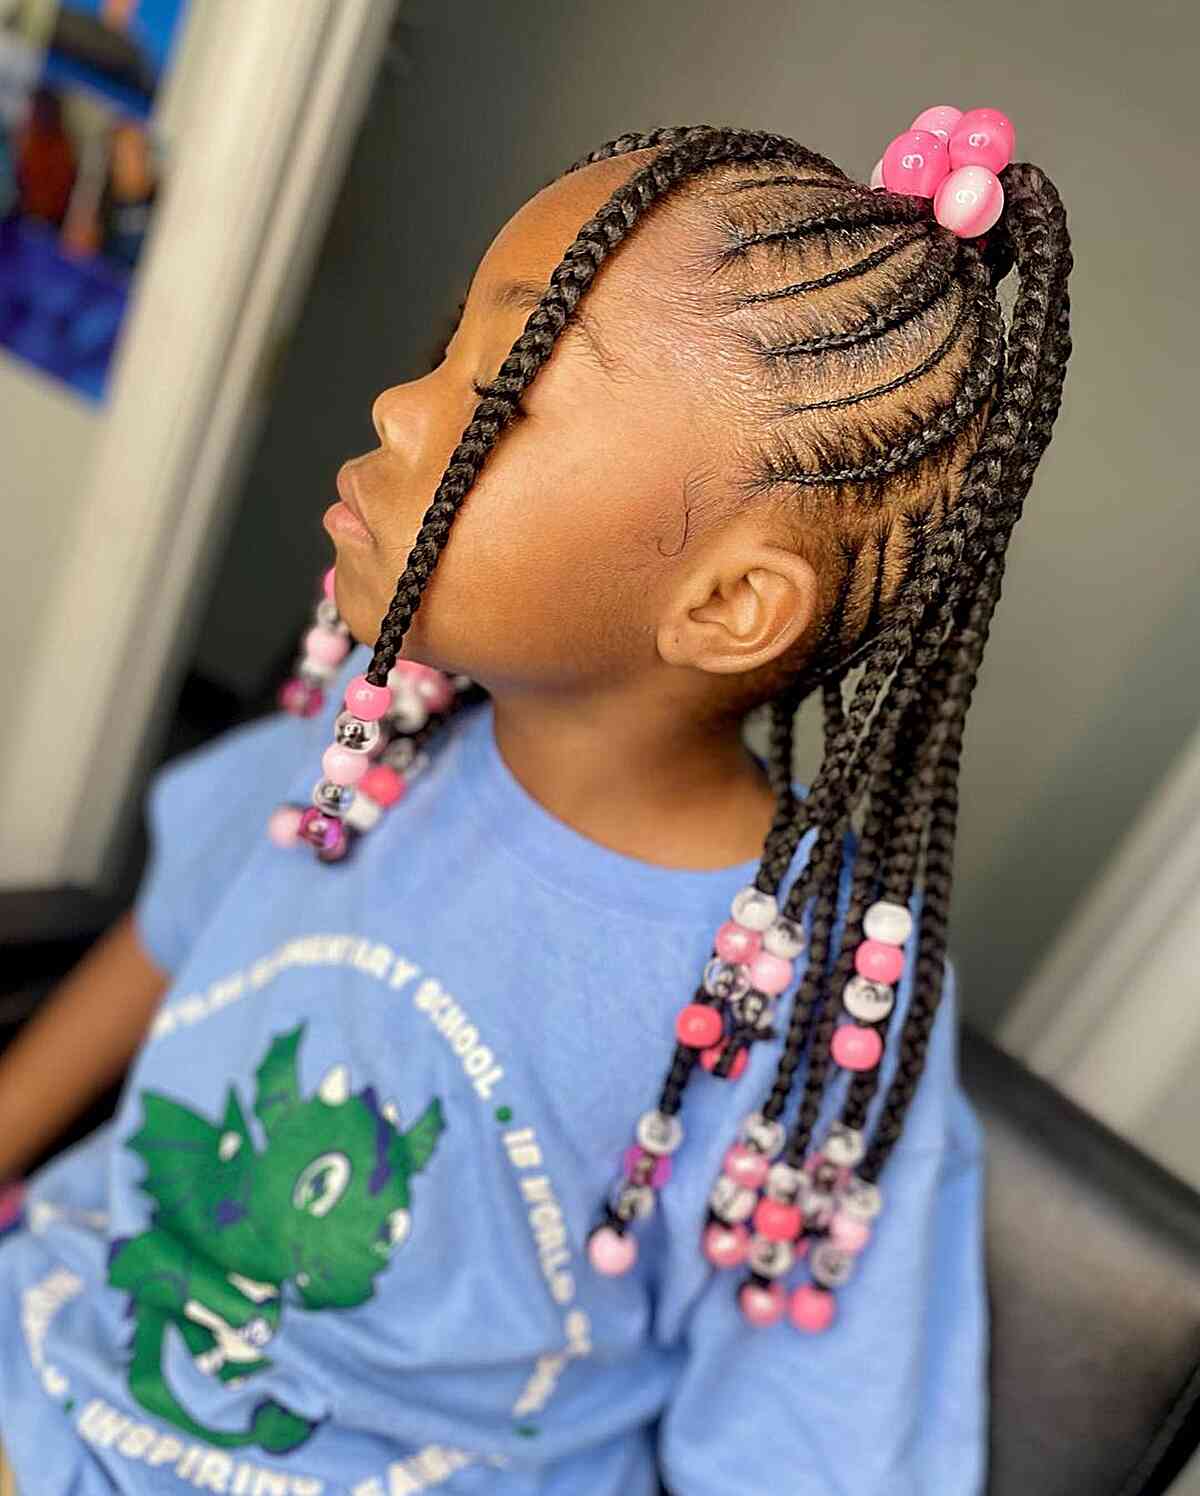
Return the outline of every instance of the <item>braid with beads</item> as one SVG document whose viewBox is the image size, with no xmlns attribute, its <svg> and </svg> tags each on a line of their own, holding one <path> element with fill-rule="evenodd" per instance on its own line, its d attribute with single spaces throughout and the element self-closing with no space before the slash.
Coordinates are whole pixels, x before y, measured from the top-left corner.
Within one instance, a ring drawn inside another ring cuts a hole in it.
<svg viewBox="0 0 1200 1496">
<path fill-rule="evenodd" d="M 654 151 L 581 227 L 467 427 L 433 496 L 378 634 L 366 680 L 384 686 L 460 506 L 602 263 L 660 200 L 676 195 L 715 225 L 724 242 L 710 262 L 722 313 L 715 336 L 750 361 L 767 393 L 746 415 L 740 491 L 746 502 L 785 491 L 816 557 L 823 595 L 814 637 L 786 661 L 769 707 L 768 779 L 778 804 L 753 887 L 797 923 L 811 906 L 806 967 L 792 1003 L 774 1081 L 756 1117 L 766 1126 L 781 1123 L 804 1070 L 782 1163 L 802 1169 L 835 1065 L 836 996 L 852 976 L 867 912 L 878 901 L 904 906 L 922 889 L 911 998 L 897 1037 L 895 1073 L 881 1097 L 877 1067 L 854 1074 L 839 1122 L 857 1136 L 878 1113 L 856 1176 L 869 1189 L 883 1170 L 919 1081 L 942 992 L 963 728 L 1002 579 L 1006 547 L 1056 420 L 1070 347 L 1067 283 L 1073 259 L 1058 191 L 1037 166 L 1014 162 L 1000 173 L 1007 209 L 985 243 L 961 239 L 932 220 L 930 200 L 869 189 L 786 136 L 697 125 L 621 135 L 567 170 L 636 152 Z M 820 686 L 824 710 L 824 757 L 806 797 L 795 796 L 791 777 L 795 715 Z M 698 1059 L 697 1047 L 678 1042 L 656 1101 L 660 1118 L 675 1118 Z M 804 834 L 817 830 L 808 861 L 784 899 L 781 886 Z M 1019 282 L 1007 334 L 995 287 L 1014 265 Z M 711 1069 L 719 1078 L 734 1073 L 732 1043 Z M 609 1205 L 604 1220 L 622 1232 L 630 1219 Z M 863 672 L 847 701 L 843 683 L 859 663 Z M 838 904 L 844 875 L 848 894 L 839 929 Z"/>
</svg>

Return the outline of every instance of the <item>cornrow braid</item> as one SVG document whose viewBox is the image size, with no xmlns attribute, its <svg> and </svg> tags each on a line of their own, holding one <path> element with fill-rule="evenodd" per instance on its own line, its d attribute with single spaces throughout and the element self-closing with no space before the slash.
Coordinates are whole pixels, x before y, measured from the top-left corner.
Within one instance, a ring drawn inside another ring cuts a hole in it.
<svg viewBox="0 0 1200 1496">
<path fill-rule="evenodd" d="M 1001 172 L 1007 211 L 984 243 L 960 238 L 933 220 L 930 199 L 868 189 L 820 155 L 779 134 L 700 125 L 621 135 L 566 168 L 652 151 L 579 229 L 462 435 L 427 509 L 377 636 L 363 690 L 384 688 L 463 500 L 605 260 L 661 201 L 674 195 L 717 236 L 700 290 L 720 311 L 710 334 L 767 392 L 747 401 L 735 485 L 744 502 L 785 499 L 814 554 L 821 601 L 811 629 L 782 666 L 769 703 L 767 778 L 777 806 L 753 883 L 739 892 L 688 1005 L 655 1104 L 637 1121 L 635 1162 L 602 1207 L 588 1252 L 599 1271 L 623 1271 L 635 1258 L 631 1223 L 653 1210 L 658 1161 L 681 1144 L 684 1093 L 698 1067 L 720 1080 L 740 1075 L 750 1046 L 773 1033 L 774 1010 L 791 998 L 773 1082 L 730 1153 L 746 1178 L 722 1174 L 713 1191 L 704 1248 L 720 1266 L 747 1265 L 741 1305 L 756 1324 L 783 1313 L 782 1284 L 803 1235 L 813 1236 L 805 1312 L 792 1308 L 796 1326 L 813 1329 L 812 1294 L 822 1298 L 821 1323 L 880 1202 L 878 1182 L 918 1084 L 942 993 L 963 726 L 1001 584 L 1006 547 L 1056 420 L 1069 350 L 1069 239 L 1059 194 L 1037 166 L 1014 162 Z M 823 761 L 803 797 L 791 782 L 796 712 L 819 688 L 825 713 Z M 1014 264 L 1019 285 L 1007 330 L 995 286 Z M 893 1025 L 894 984 L 911 960 L 911 997 L 901 1025 Z M 814 1130 L 848 1076 L 840 1113 L 817 1146 Z M 783 887 L 807 832 L 814 841 L 790 888 Z M 885 1039 L 896 1068 L 880 1096 Z M 795 958 L 807 952 L 794 992 Z M 919 926 L 908 906 L 920 892 Z"/>
</svg>

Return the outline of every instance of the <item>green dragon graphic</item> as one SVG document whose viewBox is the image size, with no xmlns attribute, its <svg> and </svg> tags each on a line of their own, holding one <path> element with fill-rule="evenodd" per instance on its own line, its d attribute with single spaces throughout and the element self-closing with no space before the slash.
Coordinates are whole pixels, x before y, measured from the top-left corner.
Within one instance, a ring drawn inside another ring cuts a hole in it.
<svg viewBox="0 0 1200 1496">
<path fill-rule="evenodd" d="M 433 1099 L 413 1126 L 402 1132 L 394 1104 L 379 1106 L 372 1086 L 351 1096 L 346 1066 L 334 1066 L 308 1100 L 299 1095 L 297 1055 L 305 1024 L 275 1037 L 257 1072 L 254 1111 L 266 1136 L 266 1149 L 258 1154 L 233 1085 L 219 1126 L 160 1093 L 142 1092 L 144 1123 L 127 1144 L 147 1165 L 140 1186 L 157 1204 L 151 1227 L 137 1236 L 116 1240 L 109 1251 L 108 1282 L 130 1295 L 128 1312 L 133 1321 L 128 1378 L 131 1393 L 146 1410 L 219 1447 L 258 1445 L 274 1454 L 293 1450 L 318 1426 L 271 1398 L 258 1403 L 244 1432 L 208 1428 L 191 1416 L 167 1384 L 163 1367 L 168 1327 L 175 1325 L 198 1369 L 231 1385 L 272 1366 L 264 1351 L 280 1326 L 284 1284 L 291 1282 L 304 1309 L 350 1308 L 374 1296 L 374 1279 L 409 1233 L 410 1178 L 428 1164 L 444 1126 L 439 1099 Z"/>
</svg>

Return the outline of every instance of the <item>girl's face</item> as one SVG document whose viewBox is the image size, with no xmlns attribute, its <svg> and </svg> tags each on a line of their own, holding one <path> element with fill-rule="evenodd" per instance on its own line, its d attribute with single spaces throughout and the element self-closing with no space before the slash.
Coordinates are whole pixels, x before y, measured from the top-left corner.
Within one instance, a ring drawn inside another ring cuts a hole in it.
<svg viewBox="0 0 1200 1496">
<path fill-rule="evenodd" d="M 716 354 L 705 352 L 704 326 L 683 288 L 691 231 L 673 214 L 654 209 L 605 262 L 521 401 L 525 412 L 503 431 L 466 496 L 404 642 L 402 656 L 469 676 L 494 692 L 621 687 L 662 666 L 657 643 L 665 617 L 679 596 L 680 566 L 693 566 L 695 537 L 710 510 L 723 508 L 727 418 L 714 397 Z M 424 514 L 479 398 L 472 385 L 492 380 L 579 226 L 654 153 L 641 151 L 630 158 L 594 163 L 546 187 L 520 209 L 492 242 L 473 278 L 461 322 L 437 370 L 379 394 L 372 410 L 380 447 L 346 464 L 340 475 L 374 538 L 361 540 L 335 526 L 337 606 L 358 642 L 373 644 Z M 514 281 L 534 286 L 523 305 L 504 298 Z"/>
</svg>

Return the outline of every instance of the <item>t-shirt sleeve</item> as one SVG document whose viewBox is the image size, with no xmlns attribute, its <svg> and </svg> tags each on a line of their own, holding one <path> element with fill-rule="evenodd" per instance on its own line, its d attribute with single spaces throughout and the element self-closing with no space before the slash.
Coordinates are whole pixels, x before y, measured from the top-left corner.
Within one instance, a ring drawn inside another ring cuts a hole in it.
<svg viewBox="0 0 1200 1496">
<path fill-rule="evenodd" d="M 906 1126 L 879 1179 L 884 1205 L 850 1282 L 836 1294 L 837 1317 L 820 1335 L 797 1332 L 786 1319 L 764 1330 L 748 1326 L 736 1305 L 737 1272 L 715 1272 L 697 1295 L 684 1331 L 686 1349 L 682 1373 L 660 1426 L 660 1464 L 671 1496 L 954 1496 L 979 1496 L 985 1477 L 987 1320 L 983 1251 L 982 1131 L 957 1082 L 955 969 L 948 962 L 943 996 Z"/>
<path fill-rule="evenodd" d="M 267 834 L 266 823 L 274 807 L 289 798 L 289 787 L 306 762 L 312 762 L 311 784 L 305 784 L 304 803 L 320 775 L 320 754 L 332 739 L 332 726 L 349 678 L 369 660 L 370 651 L 361 646 L 351 652 L 327 690 L 321 711 L 310 718 L 298 718 L 280 709 L 236 727 L 164 764 L 151 776 L 145 798 L 150 848 L 133 906 L 134 925 L 142 945 L 158 966 L 174 975 L 243 862 Z"/>
</svg>

